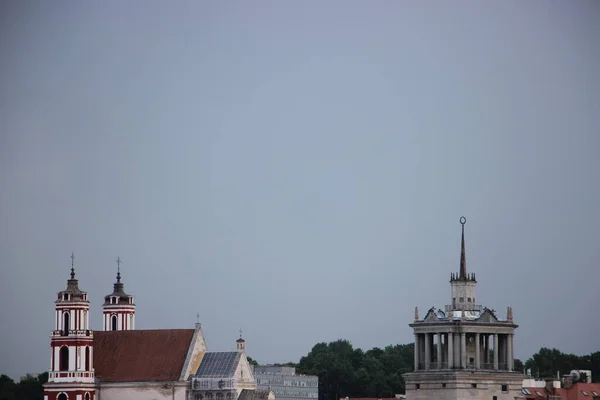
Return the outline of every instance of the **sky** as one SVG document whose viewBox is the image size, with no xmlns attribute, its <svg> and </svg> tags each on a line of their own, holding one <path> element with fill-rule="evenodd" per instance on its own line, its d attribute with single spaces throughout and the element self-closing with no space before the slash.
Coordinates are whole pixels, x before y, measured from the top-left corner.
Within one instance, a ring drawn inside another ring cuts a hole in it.
<svg viewBox="0 0 600 400">
<path fill-rule="evenodd" d="M 297 361 L 317 343 L 346 339 L 362 349 L 413 342 L 411 323 L 417 305 L 423 318 L 427 309 L 451 304 L 449 276 L 460 268 L 460 216 L 465 216 L 467 270 L 477 274 L 477 302 L 496 310 L 501 317 L 511 305 L 516 323 L 515 356 L 524 361 L 543 346 L 581 355 L 600 350 L 598 306 L 600 199 L 600 3 L 592 1 L 508 1 L 496 2 L 348 1 L 110 2 L 6 1 L 0 3 L 0 200 L 0 372 L 16 377 L 49 369 L 55 295 L 66 287 L 73 251 L 79 287 L 89 293 L 92 329 L 102 330 L 102 297 L 112 292 L 119 256 L 125 290 L 136 297 L 136 329 L 193 328 L 198 313 L 210 351 L 232 351 L 242 328 L 248 355 L 262 363 Z"/>
</svg>

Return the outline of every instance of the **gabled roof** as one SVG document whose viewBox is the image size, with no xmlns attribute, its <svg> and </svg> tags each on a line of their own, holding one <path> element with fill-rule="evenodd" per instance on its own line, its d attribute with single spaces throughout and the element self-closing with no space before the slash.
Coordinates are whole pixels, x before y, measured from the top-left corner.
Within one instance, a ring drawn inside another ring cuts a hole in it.
<svg viewBox="0 0 600 400">
<path fill-rule="evenodd" d="M 191 345 L 195 329 L 166 329 L 164 330 L 136 330 L 114 331 L 94 331 L 94 348 L 93 361 L 96 377 L 102 382 L 139 382 L 162 381 L 179 381 L 188 351 Z"/>
<path fill-rule="evenodd" d="M 206 352 L 202 358 L 201 362 L 194 376 L 198 378 L 228 378 L 233 376 L 240 362 L 241 353 L 236 351 L 234 352 Z"/>
<path fill-rule="evenodd" d="M 239 396 L 238 395 L 238 400 L 266 400 L 269 398 L 269 394 L 270 392 L 266 390 L 256 390 L 242 389 Z"/>
</svg>

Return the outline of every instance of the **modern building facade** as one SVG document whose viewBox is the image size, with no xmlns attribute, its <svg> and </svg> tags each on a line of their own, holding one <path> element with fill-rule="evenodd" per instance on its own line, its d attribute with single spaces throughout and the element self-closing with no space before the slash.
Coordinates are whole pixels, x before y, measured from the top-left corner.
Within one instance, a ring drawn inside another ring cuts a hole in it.
<svg viewBox="0 0 600 400">
<path fill-rule="evenodd" d="M 413 328 L 415 340 L 414 371 L 404 375 L 407 400 L 434 399 L 467 399 L 510 400 L 521 393 L 522 374 L 514 371 L 514 331 L 518 326 L 513 322 L 512 308 L 508 307 L 505 320 L 500 318 L 495 311 L 476 303 L 476 282 L 475 274 L 467 274 L 464 229 L 466 220 L 463 216 L 460 220 L 462 227 L 460 269 L 457 274 L 451 274 L 451 304 L 445 306 L 444 310 L 433 308 L 429 309 L 422 320 L 416 307 L 414 322 L 408 325 Z"/>
<path fill-rule="evenodd" d="M 318 399 L 318 377 L 310 375 L 296 375 L 295 367 L 277 366 L 256 366 L 254 369 L 254 376 L 256 380 L 257 389 L 265 390 L 269 390 L 273 392 L 277 400 L 293 400 Z"/>
</svg>

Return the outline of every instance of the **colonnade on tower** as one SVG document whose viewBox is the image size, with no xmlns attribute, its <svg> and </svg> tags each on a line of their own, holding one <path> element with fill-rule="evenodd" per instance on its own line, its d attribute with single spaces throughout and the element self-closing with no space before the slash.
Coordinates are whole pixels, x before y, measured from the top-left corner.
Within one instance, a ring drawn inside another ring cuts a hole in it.
<svg viewBox="0 0 600 400">
<path fill-rule="evenodd" d="M 507 306 L 505 318 L 500 318 L 494 310 L 476 303 L 476 281 L 475 273 L 467 273 L 465 242 L 465 218 L 461 216 L 460 221 L 462 227 L 460 265 L 459 272 L 450 274 L 451 303 L 443 308 L 431 307 L 422 318 L 416 306 L 414 320 L 409 326 L 414 330 L 414 371 L 403 374 L 405 380 L 407 397 L 417 400 L 423 400 L 432 398 L 491 399 L 504 400 L 513 399 L 520 387 L 522 375 L 514 369 L 514 331 L 519 326 L 514 323 L 512 308 Z"/>
</svg>

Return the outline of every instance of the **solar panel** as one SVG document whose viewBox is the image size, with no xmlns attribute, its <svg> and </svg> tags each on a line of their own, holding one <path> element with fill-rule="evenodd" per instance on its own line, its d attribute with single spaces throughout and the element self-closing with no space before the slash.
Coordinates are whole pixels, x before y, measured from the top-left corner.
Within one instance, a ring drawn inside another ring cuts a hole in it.
<svg viewBox="0 0 600 400">
<path fill-rule="evenodd" d="M 203 377 L 207 378 L 210 377 L 214 378 L 221 377 L 232 377 L 239 362 L 240 356 L 240 352 L 206 352 L 203 357 L 200 365 L 195 375 L 197 377 Z"/>
</svg>

